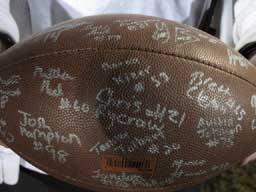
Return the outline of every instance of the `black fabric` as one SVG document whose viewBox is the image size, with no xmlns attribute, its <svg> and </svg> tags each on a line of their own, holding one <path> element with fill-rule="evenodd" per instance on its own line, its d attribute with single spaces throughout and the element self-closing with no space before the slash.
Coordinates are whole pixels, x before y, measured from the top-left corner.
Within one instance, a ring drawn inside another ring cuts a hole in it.
<svg viewBox="0 0 256 192">
<path fill-rule="evenodd" d="M 211 27 L 212 19 L 213 18 L 215 9 L 217 4 L 217 0 L 212 0 L 210 7 L 204 14 L 204 15 L 198 28 L 201 30 L 202 30 L 212 35 L 216 35 L 216 29 L 215 29 Z"/>
<path fill-rule="evenodd" d="M 256 42 L 252 42 L 247 44 L 246 45 L 239 50 L 239 51 L 242 55 L 248 59 L 249 59 L 256 54 Z"/>
<path fill-rule="evenodd" d="M 0 33 L 0 37 L 1 43 L 3 43 L 6 47 L 7 48 L 8 48 L 15 44 L 13 40 L 7 35 L 3 33 Z"/>
</svg>

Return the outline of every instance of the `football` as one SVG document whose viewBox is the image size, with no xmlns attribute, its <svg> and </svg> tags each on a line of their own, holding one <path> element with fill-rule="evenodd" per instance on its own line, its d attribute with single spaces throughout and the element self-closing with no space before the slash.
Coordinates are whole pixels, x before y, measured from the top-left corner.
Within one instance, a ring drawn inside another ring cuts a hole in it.
<svg viewBox="0 0 256 192">
<path fill-rule="evenodd" d="M 255 151 L 256 119 L 256 68 L 237 52 L 214 37 L 192 27 L 156 17 L 137 15 L 99 15 L 69 21 L 56 25 L 21 42 L 0 55 L 0 140 L 26 160 L 55 178 L 83 188 L 101 192 L 112 191 L 167 192 L 189 187 L 201 183 L 238 163 Z"/>
</svg>

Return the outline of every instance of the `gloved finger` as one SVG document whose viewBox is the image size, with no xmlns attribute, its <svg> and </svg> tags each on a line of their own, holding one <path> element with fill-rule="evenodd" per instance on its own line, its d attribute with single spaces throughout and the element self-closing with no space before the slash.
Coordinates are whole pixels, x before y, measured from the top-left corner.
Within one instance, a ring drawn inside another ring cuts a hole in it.
<svg viewBox="0 0 256 192">
<path fill-rule="evenodd" d="M 4 181 L 3 176 L 3 166 L 2 163 L 3 165 L 2 160 L 2 156 L 0 152 L 0 184 L 3 184 L 3 179 Z"/>
<path fill-rule="evenodd" d="M 19 178 L 20 164 L 20 157 L 16 154 L 14 152 L 10 153 L 4 154 L 2 159 L 3 163 L 3 173 L 4 183 L 8 185 L 13 185 L 17 184 Z"/>
</svg>

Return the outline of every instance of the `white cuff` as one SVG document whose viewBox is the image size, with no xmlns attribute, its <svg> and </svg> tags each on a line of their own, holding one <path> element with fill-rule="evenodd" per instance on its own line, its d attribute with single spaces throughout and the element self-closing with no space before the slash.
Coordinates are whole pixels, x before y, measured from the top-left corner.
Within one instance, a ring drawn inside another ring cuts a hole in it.
<svg viewBox="0 0 256 192">
<path fill-rule="evenodd" d="M 9 35 L 12 40 L 17 43 L 19 40 L 20 39 L 18 27 L 15 21 L 10 12 L 10 0 L 0 0 L 0 32 L 5 34 Z"/>
<path fill-rule="evenodd" d="M 256 41 L 256 1 L 248 0 L 239 0 L 235 5 L 235 21 L 233 31 L 233 36 L 237 51 L 238 50 L 239 50 L 247 44 L 251 42 L 252 42 Z"/>
<path fill-rule="evenodd" d="M 0 146 L 0 184 L 4 183 L 8 185 L 16 185 L 19 179 L 20 161 L 20 157 L 14 152 L 11 149 Z"/>
<path fill-rule="evenodd" d="M 2 159 L 3 167 L 4 179 L 4 183 L 8 185 L 14 185 L 18 183 L 19 177 L 20 162 L 20 158 L 17 154 L 13 153 L 11 154 L 5 154 L 3 158 Z"/>
</svg>

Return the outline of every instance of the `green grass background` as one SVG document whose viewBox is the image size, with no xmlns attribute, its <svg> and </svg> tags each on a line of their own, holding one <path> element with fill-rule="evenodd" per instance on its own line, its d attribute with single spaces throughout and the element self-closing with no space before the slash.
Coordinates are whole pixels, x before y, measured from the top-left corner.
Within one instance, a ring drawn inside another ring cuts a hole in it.
<svg viewBox="0 0 256 192">
<path fill-rule="evenodd" d="M 243 167 L 237 166 L 221 174 L 221 175 L 210 180 L 202 187 L 201 192 L 256 192 L 256 164 L 255 162 Z"/>
</svg>

